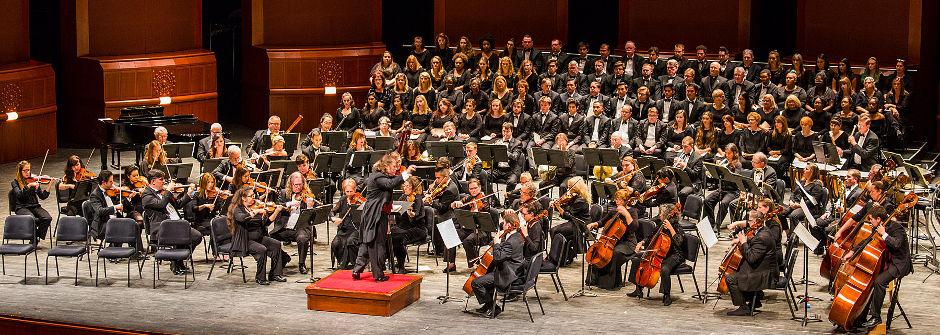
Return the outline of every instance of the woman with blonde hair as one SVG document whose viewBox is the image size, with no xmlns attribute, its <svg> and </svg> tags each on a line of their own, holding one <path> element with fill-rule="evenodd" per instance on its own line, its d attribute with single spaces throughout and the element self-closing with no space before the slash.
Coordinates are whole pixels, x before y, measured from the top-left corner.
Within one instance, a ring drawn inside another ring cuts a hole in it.
<svg viewBox="0 0 940 335">
<path fill-rule="evenodd" d="M 505 78 L 507 82 L 507 87 L 511 89 L 515 87 L 515 84 L 517 79 L 514 67 L 512 62 L 509 57 L 503 57 L 499 59 L 499 65 L 495 75 L 500 76 Z"/>
<path fill-rule="evenodd" d="M 349 92 L 344 92 L 341 97 L 341 106 L 337 108 L 335 116 L 335 128 L 348 132 L 358 128 L 361 126 L 360 110 L 355 107 L 355 103 L 352 94 Z"/>
<path fill-rule="evenodd" d="M 429 107 L 430 106 L 436 106 L 438 101 L 437 93 L 431 84 L 431 75 L 427 72 L 423 72 L 419 75 L 418 82 L 418 86 L 413 89 L 411 93 L 411 101 L 415 101 L 419 95 L 424 97 Z"/>
<path fill-rule="evenodd" d="M 147 146 L 145 153 L 145 160 L 146 164 L 145 169 L 148 172 L 155 168 L 160 168 L 167 164 L 167 159 L 165 151 L 163 150 L 163 146 L 158 140 L 152 140 Z"/>
<path fill-rule="evenodd" d="M 417 58 L 413 55 L 409 55 L 405 62 L 405 67 L 402 72 L 405 76 L 410 87 L 416 87 L 418 84 L 418 76 L 425 71 L 419 62 Z"/>
<path fill-rule="evenodd" d="M 561 260 L 563 264 L 556 264 L 561 267 L 568 264 L 579 254 L 584 252 L 586 248 L 583 244 L 583 238 L 577 225 L 588 223 L 590 220 L 590 211 L 591 197 L 590 192 L 584 180 L 579 175 L 571 178 L 567 181 L 567 191 L 558 199 L 552 202 L 551 205 L 563 219 L 568 221 L 549 229 L 550 236 L 554 236 L 559 233 L 569 241 L 571 241 L 569 251 L 565 260 Z"/>
<path fill-rule="evenodd" d="M 532 61 L 527 59 L 523 60 L 516 74 L 517 82 L 526 82 L 530 88 L 535 87 L 539 87 L 539 76 Z"/>
</svg>

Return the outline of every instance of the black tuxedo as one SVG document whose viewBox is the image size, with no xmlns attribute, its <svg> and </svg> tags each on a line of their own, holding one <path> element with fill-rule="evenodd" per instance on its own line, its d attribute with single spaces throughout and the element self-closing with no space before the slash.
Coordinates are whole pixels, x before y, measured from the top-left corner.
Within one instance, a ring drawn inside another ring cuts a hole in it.
<svg viewBox="0 0 940 335">
<path fill-rule="evenodd" d="M 632 60 L 633 64 L 633 77 L 637 77 L 641 76 L 643 63 L 645 65 L 645 58 L 635 53 L 631 58 L 625 55 L 621 56 L 621 60 L 626 67 L 628 63 L 628 60 Z M 626 74 L 626 69 L 625 72 Z"/>
<path fill-rule="evenodd" d="M 725 104 L 731 106 L 737 106 L 735 99 L 735 94 L 737 86 L 741 86 L 740 93 L 742 95 L 746 95 L 749 99 L 752 95 L 754 87 L 753 83 L 745 79 L 739 84 L 732 79 L 726 82 L 725 100 Z M 750 101 L 753 103 L 756 101 L 752 100 Z"/>
<path fill-rule="evenodd" d="M 270 134 L 267 129 L 256 131 L 249 143 L 247 148 L 246 153 L 250 155 L 255 154 L 260 154 L 269 149 L 271 144 L 269 140 L 265 142 L 263 137 L 268 136 L 270 140 Z"/>
<path fill-rule="evenodd" d="M 612 96 L 616 95 L 617 88 L 620 83 L 624 83 L 628 91 L 632 86 L 632 77 L 625 73 L 620 76 L 614 75 L 616 74 L 611 74 L 605 86 L 601 87 L 601 93 L 607 95 Z M 630 92 L 626 95 L 630 96 Z"/>
<path fill-rule="evenodd" d="M 671 83 L 673 86 L 674 91 L 683 81 L 684 80 L 682 74 L 677 73 L 675 76 L 671 77 L 667 74 L 662 75 L 656 78 L 664 87 L 667 84 Z"/>
<path fill-rule="evenodd" d="M 520 113 L 518 116 L 514 113 L 509 113 L 507 122 L 511 122 L 514 126 L 513 131 L 513 137 L 516 137 L 523 141 L 527 142 L 530 137 L 529 132 L 530 132 L 532 117 L 528 114 L 524 113 Z"/>
<path fill-rule="evenodd" d="M 721 90 L 728 93 L 727 84 L 727 79 L 720 76 L 713 77 L 709 76 L 706 76 L 701 79 L 700 83 L 701 87 L 701 94 L 700 94 L 705 101 L 710 103 L 713 102 L 712 98 L 712 94 L 714 90 Z"/>
<path fill-rule="evenodd" d="M 641 101 L 637 99 L 633 101 L 632 108 L 632 117 L 638 121 L 647 119 L 647 112 L 649 108 L 654 106 L 655 102 L 654 98 L 649 98 L 645 101 Z"/>
<path fill-rule="evenodd" d="M 622 112 L 618 105 L 622 101 L 624 106 L 627 105 L 633 106 L 634 99 L 630 98 L 628 94 L 623 97 L 620 97 L 615 94 L 611 96 L 607 102 L 606 101 L 605 113 L 609 118 L 613 119 L 618 118 L 618 113 Z"/>
<path fill-rule="evenodd" d="M 626 133 L 622 135 L 623 146 L 630 146 L 634 145 L 634 140 L 636 136 L 639 126 L 639 122 L 631 117 L 628 119 Z M 624 120 L 621 118 L 611 119 L 610 133 L 612 134 L 621 130 Z"/>
<path fill-rule="evenodd" d="M 558 133 L 563 133 L 567 134 L 569 146 L 580 146 L 585 144 L 582 138 L 585 118 L 581 113 L 576 113 L 572 116 L 570 113 L 566 113 L 559 116 L 558 129 Z"/>
<path fill-rule="evenodd" d="M 694 59 L 689 62 L 689 67 L 695 71 L 695 80 L 698 81 L 709 74 L 709 64 L 712 62 L 708 60 L 702 60 Z M 678 72 L 681 76 L 684 72 Z"/>
<path fill-rule="evenodd" d="M 555 55 L 550 52 L 542 55 L 542 61 L 543 67 L 538 70 L 543 73 L 547 71 L 548 64 L 551 59 L 555 59 L 558 69 L 567 69 L 567 65 L 570 59 L 570 55 L 566 52 L 562 51 L 557 55 Z"/>
<path fill-rule="evenodd" d="M 680 110 L 681 102 L 675 99 L 668 99 L 663 98 L 658 100 L 654 102 L 653 106 L 659 111 L 659 117 L 663 122 L 668 124 L 670 122 L 674 119 L 676 113 Z M 667 99 L 669 101 L 669 109 L 667 114 L 666 103 Z M 690 116 L 689 115 L 687 110 L 686 117 Z M 685 120 L 690 124 L 692 123 L 688 120 Z"/>
<path fill-rule="evenodd" d="M 532 138 L 532 142 L 535 139 L 534 134 L 538 134 L 544 141 L 542 148 L 550 148 L 554 141 L 555 137 L 559 132 L 559 118 L 552 112 L 544 113 L 540 111 L 534 115 L 530 124 L 533 135 Z"/>
<path fill-rule="evenodd" d="M 752 62 L 750 66 L 746 66 L 741 62 L 733 62 L 733 68 L 740 67 L 744 68 L 746 72 L 745 75 L 745 80 L 749 81 L 753 83 L 759 81 L 759 74 L 762 69 L 760 65 Z"/>
<path fill-rule="evenodd" d="M 583 127 L 583 140 L 586 145 L 591 142 L 592 136 L 595 130 L 595 123 L 597 123 L 597 135 L 596 143 L 598 147 L 610 145 L 610 122 L 608 117 L 604 114 L 596 115 L 592 114 L 584 118 Z"/>
<path fill-rule="evenodd" d="M 144 210 L 143 216 L 145 223 L 150 223 L 151 239 L 156 240 L 159 235 L 161 223 L 165 220 L 171 218 L 167 209 L 167 204 L 172 204 L 174 208 L 178 210 L 184 207 L 191 199 L 189 194 L 185 194 L 181 199 L 177 199 L 170 191 L 163 191 L 162 195 L 150 187 L 145 187 L 142 193 L 142 203 Z M 195 229 L 190 228 L 190 242 L 189 246 L 191 250 L 197 246 L 202 242 L 202 234 Z"/>
<path fill-rule="evenodd" d="M 756 291 L 775 287 L 779 270 L 778 260 L 780 257 L 777 245 L 781 238 L 781 227 L 773 223 L 768 223 L 759 228 L 754 235 L 739 247 L 741 251 L 743 258 L 738 272 L 729 274 L 726 279 L 732 298 L 733 305 L 742 306 L 750 302 Z"/>
<path fill-rule="evenodd" d="M 560 98 L 560 94 L 556 91 L 550 90 L 548 94 L 544 94 L 540 89 L 532 94 L 535 104 L 533 114 L 538 112 L 540 108 L 540 104 L 539 100 L 544 96 L 548 96 L 551 100 L 551 107 L 550 107 L 552 111 L 556 111 L 560 108 L 561 102 Z M 553 82 L 553 88 L 555 87 Z"/>
<path fill-rule="evenodd" d="M 112 206 L 107 205 L 106 195 L 99 186 L 94 188 L 88 196 L 88 200 L 93 211 L 92 216 L 92 222 L 90 222 L 91 231 L 96 232 L 99 238 L 104 237 L 104 231 L 105 223 L 109 220 L 109 216 L 113 215 L 117 215 L 117 209 L 113 206 L 117 205 L 116 201 L 112 201 Z"/>
<path fill-rule="evenodd" d="M 661 154 L 662 146 L 663 146 L 662 139 L 667 127 L 662 121 L 657 120 L 655 124 L 649 122 L 649 120 L 642 120 L 639 124 L 635 133 L 634 144 L 634 150 L 638 150 L 641 148 L 645 148 L 644 143 L 646 140 L 650 126 L 654 128 L 654 141 L 656 142 L 653 147 L 654 147 L 656 151 L 655 155 Z"/>
<path fill-rule="evenodd" d="M 512 283 L 524 273 L 524 265 L 526 262 L 524 258 L 524 239 L 520 231 L 515 231 L 506 237 L 504 241 L 494 245 L 492 250 L 493 260 L 491 265 L 492 269 L 486 274 L 473 280 L 471 286 L 477 299 L 480 304 L 487 306 L 493 303 L 493 290 L 497 289 L 504 290 L 508 288 Z"/>
<path fill-rule="evenodd" d="M 588 91 L 588 85 L 589 83 L 585 75 L 581 73 L 577 73 L 576 75 L 572 75 L 566 71 L 558 76 L 558 86 L 554 89 L 560 93 L 565 93 L 566 89 L 567 81 L 570 79 L 574 79 L 577 93 L 586 94 Z"/>
<path fill-rule="evenodd" d="M 654 100 L 660 98 L 662 93 L 662 86 L 660 82 L 653 75 L 649 78 L 643 78 L 642 76 L 638 76 L 633 78 L 632 82 L 632 86 L 630 91 L 633 96 L 637 96 L 637 90 L 641 87 L 647 87 L 649 99 Z"/>
<path fill-rule="evenodd" d="M 542 56 L 540 51 L 535 48 L 531 48 L 533 49 L 528 50 L 528 58 L 526 55 L 527 50 L 522 49 L 518 50 L 520 61 L 520 65 L 522 60 L 523 61 L 527 59 L 531 61 L 535 69 L 544 69 L 544 65 Z"/>
<path fill-rule="evenodd" d="M 580 102 L 579 111 L 581 113 L 588 115 L 593 113 L 593 102 L 595 99 L 600 102 L 605 111 L 610 109 L 608 105 L 609 99 L 610 98 L 600 93 L 596 97 L 588 94 L 583 96 Z"/>
<path fill-rule="evenodd" d="M 868 171 L 872 165 L 877 164 L 878 160 L 881 156 L 880 145 L 880 141 L 877 135 L 870 128 L 861 147 L 858 143 L 862 135 L 860 132 L 856 132 L 853 136 L 857 144 L 852 146 L 842 155 L 848 160 L 849 166 L 859 169 L 861 171 Z M 860 163 L 856 163 L 854 157 L 857 154 L 860 158 Z"/>
<path fill-rule="evenodd" d="M 688 121 L 691 125 L 699 122 L 703 113 L 706 111 L 706 106 L 703 100 L 698 98 L 693 101 L 690 101 L 687 99 L 680 101 L 678 107 L 683 110 L 685 110 L 687 115 L 689 119 Z"/>
<path fill-rule="evenodd" d="M 393 190 L 399 187 L 404 182 L 403 175 L 390 176 L 378 171 L 374 171 L 368 176 L 363 196 L 367 199 L 363 206 L 362 217 L 360 224 L 360 245 L 357 259 L 353 271 L 358 274 L 363 271 L 367 262 L 371 263 L 373 278 L 380 278 L 384 275 L 386 246 L 385 242 L 388 219 L 391 210 Z"/>
</svg>

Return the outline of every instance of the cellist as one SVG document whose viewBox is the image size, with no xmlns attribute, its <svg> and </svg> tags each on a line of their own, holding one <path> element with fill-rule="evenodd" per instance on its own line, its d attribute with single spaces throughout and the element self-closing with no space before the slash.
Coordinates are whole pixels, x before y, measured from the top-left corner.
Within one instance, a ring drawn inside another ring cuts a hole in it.
<svg viewBox="0 0 940 335">
<path fill-rule="evenodd" d="M 874 280 L 868 307 L 870 317 L 860 326 L 865 327 L 873 327 L 881 323 L 881 313 L 888 283 L 912 272 L 912 264 L 910 258 L 907 235 L 904 226 L 895 219 L 887 220 L 888 213 L 883 207 L 875 206 L 868 213 L 876 234 L 884 241 L 887 251 L 887 259 L 884 263 L 885 267 Z M 869 243 L 873 240 L 874 236 L 869 236 L 846 254 L 845 259 L 850 259 L 855 255 L 860 254 Z"/>
<path fill-rule="evenodd" d="M 482 306 L 475 311 L 481 314 L 488 313 L 492 308 L 494 317 L 501 312 L 501 308 L 493 305 L 493 290 L 497 288 L 505 289 L 523 273 L 523 266 L 525 262 L 523 252 L 524 239 L 519 231 L 519 219 L 515 213 L 509 212 L 503 215 L 503 233 L 494 238 L 492 252 L 493 260 L 486 274 L 472 280 L 471 286 L 478 301 Z"/>
<path fill-rule="evenodd" d="M 750 238 L 743 231 L 739 231 L 732 241 L 732 245 L 738 244 L 743 258 L 737 272 L 727 274 L 725 279 L 734 305 L 740 307 L 736 310 L 728 312 L 728 316 L 743 316 L 750 315 L 752 309 L 760 308 L 763 295 L 762 289 L 775 287 L 778 273 L 778 259 L 777 254 L 780 250 L 775 246 L 781 238 L 781 229 L 779 221 L 772 217 L 764 221 Z M 766 214 L 753 209 L 749 214 L 748 225 L 754 225 Z M 758 206 L 766 206 L 766 202 L 762 200 Z M 751 305 L 752 299 L 756 296 L 753 306 Z"/>
<path fill-rule="evenodd" d="M 884 196 L 887 186 L 881 181 L 869 182 L 866 186 L 868 188 L 870 199 L 866 205 L 857 213 L 845 222 L 839 229 L 835 236 L 835 240 L 839 240 L 844 237 L 848 237 L 851 238 L 851 236 L 845 236 L 845 234 L 849 234 L 855 228 L 856 224 L 863 220 L 873 206 L 877 205 L 884 208 L 888 212 L 892 212 L 895 210 L 896 206 L 891 196 Z"/>
<path fill-rule="evenodd" d="M 604 268 L 589 267 L 585 284 L 609 290 L 613 290 L 623 285 L 621 271 L 621 266 L 633 257 L 637 239 L 636 233 L 638 225 L 633 218 L 638 217 L 637 209 L 627 206 L 628 191 L 621 189 L 614 194 L 615 210 L 609 210 L 601 220 L 587 224 L 588 229 L 600 228 L 601 232 L 605 231 L 615 218 L 623 221 L 626 231 L 616 244 L 613 255 L 609 263 Z"/>
<path fill-rule="evenodd" d="M 671 294 L 671 274 L 677 267 L 685 262 L 685 238 L 683 229 L 677 224 L 680 216 L 678 213 L 673 213 L 676 208 L 675 204 L 665 204 L 660 209 L 660 215 L 656 220 L 658 225 L 663 225 L 664 231 L 671 240 L 670 247 L 661 264 L 660 275 L 660 292 L 664 294 L 663 299 L 664 306 L 668 306 L 672 304 Z M 638 243 L 634 249 L 634 253 L 640 253 L 644 246 L 648 245 L 654 242 L 652 239 L 659 235 L 655 234 Z M 635 285 L 637 283 L 636 274 L 638 268 L 641 262 L 634 262 L 631 267 L 631 276 Z M 636 290 L 626 295 L 630 297 L 643 297 L 643 286 L 637 285 Z"/>
</svg>

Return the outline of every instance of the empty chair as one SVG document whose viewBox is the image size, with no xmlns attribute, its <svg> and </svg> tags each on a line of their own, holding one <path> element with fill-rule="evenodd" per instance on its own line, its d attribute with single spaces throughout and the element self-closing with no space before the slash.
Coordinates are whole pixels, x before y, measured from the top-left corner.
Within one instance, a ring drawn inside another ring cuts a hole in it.
<svg viewBox="0 0 940 335">
<path fill-rule="evenodd" d="M 59 219 L 61 220 L 57 225 L 55 244 L 48 252 L 45 264 L 46 279 L 44 283 L 48 284 L 49 257 L 55 257 L 56 276 L 60 276 L 59 272 L 58 261 L 59 257 L 76 257 L 75 276 L 74 286 L 78 284 L 77 276 L 80 258 L 87 255 L 89 251 L 89 227 L 87 222 L 84 218 L 75 216 L 67 216 Z M 89 273 L 89 278 L 92 275 L 90 257 L 86 257 Z M 78 242 L 70 245 L 59 245 L 63 242 Z"/>
<path fill-rule="evenodd" d="M 95 268 L 95 285 L 98 286 L 98 265 L 102 257 L 108 260 L 114 260 L 127 259 L 127 286 L 130 287 L 130 258 L 137 253 L 135 247 L 126 247 L 110 246 L 125 244 L 132 246 L 139 237 L 137 233 L 137 224 L 135 220 L 127 218 L 113 218 L 108 220 L 105 226 L 105 233 L 101 248 L 98 250 Z M 142 265 L 141 260 L 137 260 L 139 277 L 142 279 Z M 104 275 L 107 279 L 107 261 L 104 264 Z"/>
<path fill-rule="evenodd" d="M 686 231 L 697 231 L 696 223 L 701 219 L 704 200 L 700 195 L 694 194 L 687 197 L 682 209 L 682 216 L 679 222 L 679 226 Z M 694 222 L 688 219 L 696 220 Z"/>
<path fill-rule="evenodd" d="M 227 225 L 227 220 L 226 216 L 220 216 L 211 220 L 210 225 L 210 232 L 214 250 L 215 250 L 218 256 L 229 256 L 229 264 L 227 273 L 230 273 L 232 269 L 233 257 L 231 252 L 232 244 L 232 234 Z M 243 279 L 243 283 L 247 283 L 246 274 L 245 276 L 244 257 L 239 255 L 240 265 Z M 207 279 L 208 281 L 211 277 L 212 273 L 217 262 L 217 261 L 214 257 L 212 263 Z"/>
<path fill-rule="evenodd" d="M 547 261 L 543 262 L 539 270 L 539 274 L 548 274 L 552 279 L 557 293 L 560 288 L 564 298 L 567 302 L 568 299 L 565 292 L 558 273 L 558 265 L 566 256 L 568 242 L 562 235 L 556 235 L 552 240 L 552 244 L 549 252 Z"/>
<path fill-rule="evenodd" d="M 34 217 L 30 215 L 10 215 L 5 220 L 3 238 L 3 243 L 0 247 L 0 264 L 2 264 L 2 271 L 5 276 L 5 255 L 24 256 L 24 279 L 23 284 L 26 284 L 28 265 L 28 255 L 33 253 L 36 266 L 37 275 L 39 275 L 38 258 L 36 254 L 36 221 Z M 9 243 L 11 240 L 28 241 L 28 243 Z"/>
<path fill-rule="evenodd" d="M 164 220 L 160 225 L 160 230 L 157 237 L 156 252 L 154 255 L 154 269 L 153 288 L 156 289 L 156 280 L 159 279 L 159 263 L 162 261 L 167 261 L 183 263 L 188 259 L 194 280 L 195 282 L 195 271 L 192 260 L 192 250 L 187 246 L 191 243 L 190 234 L 190 226 L 189 222 L 182 220 Z M 184 274 L 184 289 L 188 289 L 188 274 Z M 177 246 L 185 245 L 187 247 L 179 248 Z"/>
</svg>

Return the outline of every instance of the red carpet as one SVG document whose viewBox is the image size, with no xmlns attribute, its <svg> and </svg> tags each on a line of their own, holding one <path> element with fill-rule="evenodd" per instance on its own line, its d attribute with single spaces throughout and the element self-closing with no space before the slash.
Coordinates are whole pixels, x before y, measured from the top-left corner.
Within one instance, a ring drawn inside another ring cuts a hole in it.
<svg viewBox="0 0 940 335">
<path fill-rule="evenodd" d="M 351 270 L 337 271 L 311 285 L 320 289 L 343 290 L 377 293 L 390 293 L 406 285 L 407 283 L 420 276 L 389 274 L 390 280 L 380 283 L 376 283 L 372 277 L 372 273 L 362 272 L 359 280 L 354 280 L 351 276 Z"/>
</svg>

